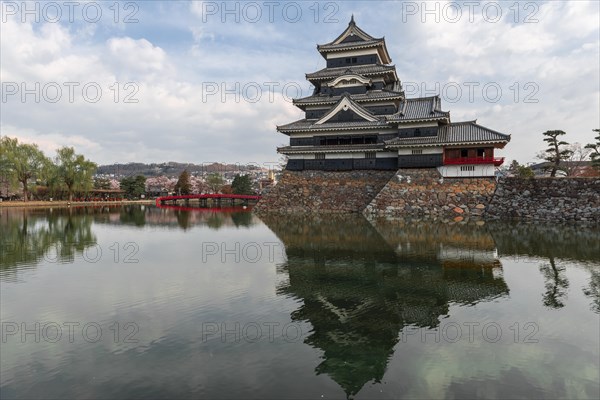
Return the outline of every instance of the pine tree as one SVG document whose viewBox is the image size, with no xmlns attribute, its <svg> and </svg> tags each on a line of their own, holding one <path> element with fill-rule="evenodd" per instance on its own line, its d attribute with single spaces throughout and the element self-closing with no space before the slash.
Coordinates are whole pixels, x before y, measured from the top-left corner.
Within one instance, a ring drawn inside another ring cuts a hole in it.
<svg viewBox="0 0 600 400">
<path fill-rule="evenodd" d="M 592 151 L 590 155 L 592 162 L 593 167 L 600 171 L 600 129 L 592 129 L 594 130 L 592 131 L 597 133 L 596 139 L 596 143 L 591 143 L 586 145 L 585 148 L 587 149 L 591 149 Z"/>
<path fill-rule="evenodd" d="M 233 180 L 232 185 L 232 190 L 234 194 L 250 195 L 254 193 L 252 189 L 251 181 L 248 175 L 236 175 Z"/>
<path fill-rule="evenodd" d="M 543 135 L 547 137 L 542 139 L 548 143 L 548 148 L 546 151 L 547 156 L 544 159 L 552 164 L 550 177 L 555 177 L 557 172 L 560 168 L 560 164 L 562 160 L 566 160 L 571 154 L 571 150 L 563 148 L 569 144 L 564 141 L 559 140 L 559 136 L 562 136 L 566 134 L 563 130 L 553 130 L 544 132 Z"/>
</svg>

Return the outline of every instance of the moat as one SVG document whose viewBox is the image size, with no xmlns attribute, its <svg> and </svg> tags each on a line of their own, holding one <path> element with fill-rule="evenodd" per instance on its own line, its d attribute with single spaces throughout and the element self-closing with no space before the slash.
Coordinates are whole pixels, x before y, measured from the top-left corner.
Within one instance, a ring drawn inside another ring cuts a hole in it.
<svg viewBox="0 0 600 400">
<path fill-rule="evenodd" d="M 466 223 L 438 223 L 416 220 L 366 219 L 359 215 L 296 216 L 278 215 L 257 216 L 247 210 L 212 211 L 167 209 L 138 206 L 36 209 L 0 209 L 0 304 L 2 327 L 0 389 L 1 398 L 431 398 L 600 398 L 600 245 L 598 228 L 495 221 Z"/>
</svg>

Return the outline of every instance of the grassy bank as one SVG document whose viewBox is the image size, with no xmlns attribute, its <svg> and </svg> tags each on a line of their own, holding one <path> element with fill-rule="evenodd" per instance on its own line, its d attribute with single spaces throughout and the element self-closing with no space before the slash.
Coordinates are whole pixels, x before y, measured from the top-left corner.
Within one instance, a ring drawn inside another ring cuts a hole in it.
<svg viewBox="0 0 600 400">
<path fill-rule="evenodd" d="M 46 207 L 50 207 L 75 206 L 79 207 L 84 206 L 101 206 L 135 204 L 155 204 L 155 199 L 145 199 L 143 200 L 132 200 L 110 201 L 89 201 L 85 202 L 53 201 L 30 201 L 26 202 L 22 201 L 6 201 L 0 202 L 0 208 L 5 207 L 33 208 Z"/>
</svg>

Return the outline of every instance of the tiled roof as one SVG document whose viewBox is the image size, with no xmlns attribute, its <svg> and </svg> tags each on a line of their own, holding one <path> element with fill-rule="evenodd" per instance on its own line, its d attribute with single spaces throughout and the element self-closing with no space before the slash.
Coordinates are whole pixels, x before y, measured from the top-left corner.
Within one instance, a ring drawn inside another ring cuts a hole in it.
<svg viewBox="0 0 600 400">
<path fill-rule="evenodd" d="M 336 130 L 343 129 L 365 129 L 391 126 L 383 119 L 379 119 L 373 122 L 367 121 L 339 122 L 316 124 L 317 119 L 302 119 L 289 124 L 278 126 L 277 130 L 281 132 L 308 131 Z"/>
<path fill-rule="evenodd" d="M 306 80 L 314 80 L 333 79 L 339 76 L 350 73 L 367 76 L 372 75 L 380 75 L 384 73 L 391 72 L 395 73 L 396 69 L 394 65 L 372 64 L 364 65 L 348 67 L 349 66 L 331 68 L 327 68 L 311 73 L 306 74 Z"/>
<path fill-rule="evenodd" d="M 359 102 L 375 101 L 378 100 L 393 99 L 404 98 L 404 92 L 399 92 L 384 90 L 373 90 L 363 94 L 357 94 L 351 95 L 352 100 Z M 303 98 L 293 100 L 294 105 L 322 104 L 333 104 L 341 99 L 342 95 L 335 96 L 318 94 L 319 95 L 314 95 Z"/>
<path fill-rule="evenodd" d="M 510 135 L 506 135 L 476 124 L 474 120 L 466 122 L 454 123 L 438 127 L 438 136 L 422 137 L 396 138 L 385 142 L 387 146 L 393 147 L 414 146 L 431 146 L 447 144 L 466 144 L 489 143 L 508 143 L 510 140 Z"/>
<path fill-rule="evenodd" d="M 434 97 L 429 97 L 409 99 L 405 99 L 400 105 L 399 112 L 388 117 L 388 121 L 393 122 L 398 122 L 411 121 L 415 120 L 448 118 L 450 117 L 449 112 L 447 112 L 440 110 L 441 102 L 439 96 L 432 96 Z"/>
<path fill-rule="evenodd" d="M 347 50 L 361 48 L 378 46 L 384 44 L 384 38 L 375 38 L 375 39 L 363 41 L 346 42 L 337 44 L 329 43 L 331 44 L 318 45 L 317 48 L 319 52 L 328 51 L 332 51 Z"/>
<path fill-rule="evenodd" d="M 351 35 L 355 40 L 351 41 L 359 41 L 372 40 L 376 39 L 357 26 L 357 25 L 354 19 L 354 15 L 352 15 L 347 28 L 334 40 L 326 44 L 327 45 L 343 42 L 341 41 Z"/>
<path fill-rule="evenodd" d="M 333 145 L 311 146 L 291 146 L 279 147 L 277 151 L 284 154 L 291 153 L 304 153 L 327 152 L 353 152 L 376 151 L 381 151 L 385 150 L 383 143 L 378 143 L 376 144 L 367 144 L 345 145 Z"/>
<path fill-rule="evenodd" d="M 321 53 L 323 57 L 327 58 L 327 53 L 331 52 L 352 50 L 356 49 L 378 47 L 383 51 L 382 55 L 382 60 L 386 63 L 390 63 L 391 59 L 386 47 L 384 38 L 375 38 L 364 31 L 357 26 L 353 17 L 344 32 L 331 42 L 321 45 L 317 45 L 317 49 Z"/>
</svg>

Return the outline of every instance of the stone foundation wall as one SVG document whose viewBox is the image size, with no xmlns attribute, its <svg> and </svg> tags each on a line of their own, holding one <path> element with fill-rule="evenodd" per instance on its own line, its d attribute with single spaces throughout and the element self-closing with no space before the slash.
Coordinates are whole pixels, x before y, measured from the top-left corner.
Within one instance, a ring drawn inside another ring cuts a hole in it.
<svg viewBox="0 0 600 400">
<path fill-rule="evenodd" d="M 500 180 L 493 199 L 486 214 L 486 219 L 515 219 L 535 221 L 569 222 L 573 221 L 600 224 L 600 178 L 543 178 L 533 179 L 505 178 Z"/>
<path fill-rule="evenodd" d="M 442 178 L 435 168 L 421 169 L 403 169 L 396 171 L 349 171 L 345 172 L 323 171 L 286 171 L 278 184 L 265 195 L 255 208 L 256 213 L 353 213 L 361 212 L 369 218 L 386 217 L 396 218 L 419 217 L 460 221 L 474 218 L 561 222 L 585 222 L 591 224 L 600 224 L 600 178 L 541 178 L 535 179 L 505 178 L 497 181 L 493 178 Z"/>
<path fill-rule="evenodd" d="M 381 190 L 395 173 L 395 171 L 312 171 L 307 170 L 303 171 L 285 171 L 281 179 L 259 202 L 253 210 L 259 214 L 263 214 L 271 212 L 282 213 L 357 213 L 362 211 L 365 207 Z"/>
<path fill-rule="evenodd" d="M 368 204 L 363 213 L 367 216 L 404 217 L 424 216 L 446 218 L 450 217 L 459 220 L 470 217 L 482 217 L 491 199 L 496 187 L 495 178 L 442 178 L 436 168 L 426 168 L 424 169 L 400 169 L 375 198 Z"/>
</svg>

